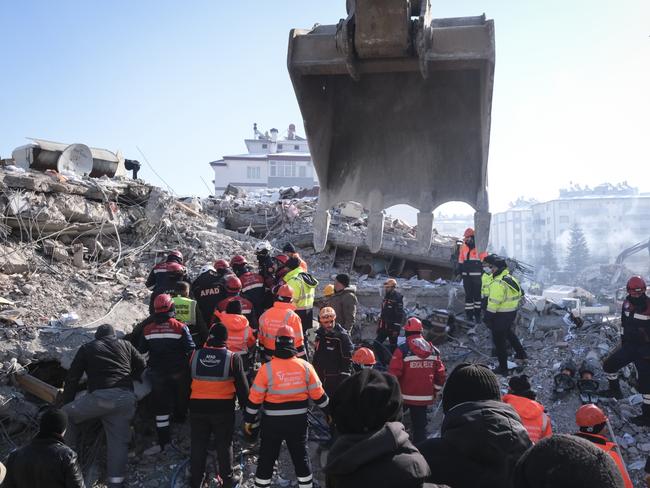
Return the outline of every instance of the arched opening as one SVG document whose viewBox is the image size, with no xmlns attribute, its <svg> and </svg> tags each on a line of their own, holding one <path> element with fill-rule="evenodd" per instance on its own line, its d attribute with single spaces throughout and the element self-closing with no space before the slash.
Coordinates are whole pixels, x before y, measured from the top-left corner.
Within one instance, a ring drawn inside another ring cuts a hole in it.
<svg viewBox="0 0 650 488">
<path fill-rule="evenodd" d="M 469 227 L 474 227 L 474 209 L 466 203 L 458 201 L 453 201 L 442 204 L 434 210 L 434 226 L 438 234 L 457 237 L 462 237 L 464 231 Z"/>
</svg>

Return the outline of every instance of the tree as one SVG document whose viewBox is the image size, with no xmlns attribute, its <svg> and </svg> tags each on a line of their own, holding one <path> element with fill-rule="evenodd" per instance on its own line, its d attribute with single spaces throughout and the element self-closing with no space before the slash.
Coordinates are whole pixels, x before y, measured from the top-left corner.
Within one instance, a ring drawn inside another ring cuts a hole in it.
<svg viewBox="0 0 650 488">
<path fill-rule="evenodd" d="M 590 255 L 586 239 L 582 228 L 577 224 L 573 224 L 570 230 L 570 241 L 567 249 L 566 266 L 566 271 L 576 275 L 584 269 L 589 263 Z"/>
<path fill-rule="evenodd" d="M 546 241 L 542 248 L 542 256 L 539 264 L 551 271 L 554 272 L 558 270 L 558 265 L 555 253 L 554 245 L 550 241 Z"/>
</svg>

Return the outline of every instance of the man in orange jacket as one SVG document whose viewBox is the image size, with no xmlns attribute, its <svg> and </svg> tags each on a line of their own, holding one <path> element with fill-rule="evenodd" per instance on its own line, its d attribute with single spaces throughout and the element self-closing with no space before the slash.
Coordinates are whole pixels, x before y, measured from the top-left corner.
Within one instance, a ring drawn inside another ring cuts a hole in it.
<svg viewBox="0 0 650 488">
<path fill-rule="evenodd" d="M 287 325 L 293 329 L 295 334 L 295 346 L 298 357 L 306 357 L 301 319 L 295 312 L 295 306 L 291 303 L 293 296 L 293 291 L 289 285 L 284 284 L 277 289 L 275 301 L 273 305 L 270 309 L 263 313 L 259 320 L 259 342 L 263 361 L 270 361 L 273 355 L 277 333 L 280 327 Z"/>
<path fill-rule="evenodd" d="M 526 375 L 514 376 L 509 380 L 509 393 L 503 396 L 502 400 L 512 406 L 519 415 L 523 424 L 527 431 L 532 442 L 535 443 L 544 438 L 552 435 L 551 421 L 545 410 L 544 406 L 536 401 L 536 393 L 533 391 Z"/>
<path fill-rule="evenodd" d="M 252 385 L 244 415 L 244 430 L 246 434 L 252 435 L 260 408 L 264 406 L 261 430 L 261 442 L 255 480 L 255 488 L 270 488 L 274 465 L 278 457 L 282 442 L 286 442 L 296 473 L 299 488 L 313 488 L 313 480 L 310 460 L 307 450 L 307 415 L 310 398 L 329 417 L 328 405 L 329 399 L 322 386 L 319 377 L 311 364 L 296 357 L 297 353 L 294 342 L 295 336 L 294 328 L 284 324 L 276 332 L 276 340 L 273 358 L 261 367 Z"/>
<path fill-rule="evenodd" d="M 579 427 L 579 432 L 574 435 L 590 441 L 610 455 L 616 463 L 619 469 L 626 488 L 633 488 L 633 485 L 620 454 L 618 446 L 607 438 L 605 434 L 607 426 L 608 419 L 602 410 L 594 404 L 587 404 L 581 406 L 576 413 L 576 422 Z"/>
<path fill-rule="evenodd" d="M 241 302 L 236 300 L 228 303 L 224 312 L 220 312 L 217 308 L 214 313 L 214 323 L 216 324 L 220 322 L 228 331 L 226 346 L 230 351 L 237 354 L 241 357 L 245 371 L 248 373 L 251 366 L 254 355 L 254 348 L 256 341 L 256 336 L 247 319 L 242 313 Z"/>
<path fill-rule="evenodd" d="M 482 298 L 481 294 L 482 282 L 483 266 L 481 261 L 486 254 L 485 252 L 479 252 L 475 244 L 475 233 L 473 228 L 467 228 L 464 233 L 463 243 L 459 249 L 458 260 L 458 271 L 461 275 L 465 294 L 465 320 L 473 320 L 478 324 L 481 320 L 481 302 Z"/>
</svg>

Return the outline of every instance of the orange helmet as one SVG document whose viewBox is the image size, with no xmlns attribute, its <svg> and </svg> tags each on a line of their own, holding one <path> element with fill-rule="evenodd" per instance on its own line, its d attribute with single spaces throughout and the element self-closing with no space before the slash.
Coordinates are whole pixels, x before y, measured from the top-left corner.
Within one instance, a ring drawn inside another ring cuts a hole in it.
<svg viewBox="0 0 650 488">
<path fill-rule="evenodd" d="M 276 297 L 280 300 L 290 301 L 293 297 L 293 291 L 289 285 L 287 284 L 283 284 L 277 289 L 276 293 Z"/>
<path fill-rule="evenodd" d="M 635 297 L 639 297 L 646 292 L 646 284 L 644 280 L 639 276 L 632 276 L 628 281 L 626 286 L 627 292 L 630 296 Z"/>
<path fill-rule="evenodd" d="M 464 232 L 463 236 L 466 238 L 475 236 L 475 232 L 473 228 L 467 228 Z"/>
<path fill-rule="evenodd" d="M 405 332 L 420 332 L 420 334 L 423 330 L 423 326 L 422 323 L 419 318 L 414 317 L 410 317 L 412 318 L 409 318 L 405 326 L 404 327 Z"/>
<path fill-rule="evenodd" d="M 364 366 L 370 367 L 376 364 L 376 360 L 374 352 L 370 349 L 366 347 L 361 347 L 354 352 L 352 356 L 352 362 L 359 365 Z"/>
<path fill-rule="evenodd" d="M 388 278 L 384 283 L 384 287 L 397 287 L 397 283 L 395 279 L 392 278 Z"/>
<path fill-rule="evenodd" d="M 576 424 L 583 430 L 589 432 L 593 431 L 593 427 L 606 423 L 608 419 L 602 410 L 594 404 L 586 404 L 579 408 L 576 413 Z"/>
<path fill-rule="evenodd" d="M 241 291 L 242 285 L 240 279 L 234 275 L 228 275 L 225 280 L 225 287 L 227 292 L 233 293 L 237 293 Z"/>
<path fill-rule="evenodd" d="M 334 294 L 335 293 L 335 289 L 333 284 L 327 284 L 324 288 L 324 296 L 328 297 Z"/>
<path fill-rule="evenodd" d="M 154 313 L 163 313 L 168 312 L 173 309 L 174 305 L 172 298 L 169 294 L 161 294 L 156 296 L 154 300 Z"/>
</svg>

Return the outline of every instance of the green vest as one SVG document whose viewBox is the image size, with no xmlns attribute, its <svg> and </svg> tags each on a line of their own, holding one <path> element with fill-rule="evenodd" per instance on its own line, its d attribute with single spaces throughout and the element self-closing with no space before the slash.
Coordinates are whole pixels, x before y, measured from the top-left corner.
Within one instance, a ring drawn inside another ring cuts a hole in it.
<svg viewBox="0 0 650 488">
<path fill-rule="evenodd" d="M 312 310 L 315 297 L 315 292 L 316 286 L 307 284 L 300 276 L 304 271 L 299 267 L 285 274 L 283 279 L 292 290 L 293 294 L 292 303 L 296 306 L 296 310 Z"/>
<path fill-rule="evenodd" d="M 515 278 L 509 274 L 507 268 L 498 275 L 494 277 L 488 288 L 488 297 L 487 312 L 499 313 L 512 312 L 517 310 L 522 296 L 521 286 Z"/>
<path fill-rule="evenodd" d="M 488 273 L 483 273 L 481 277 L 482 286 L 481 287 L 481 294 L 482 298 L 484 298 L 488 296 L 489 285 L 490 285 L 493 280 L 493 278 L 492 274 Z"/>
<path fill-rule="evenodd" d="M 175 307 L 176 319 L 188 325 L 196 325 L 196 301 L 189 298 L 184 297 L 180 296 L 176 296 L 172 298 Z"/>
</svg>

